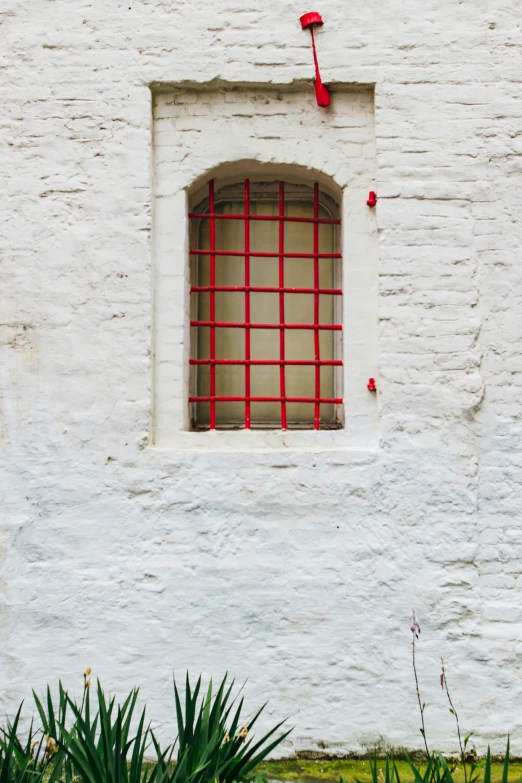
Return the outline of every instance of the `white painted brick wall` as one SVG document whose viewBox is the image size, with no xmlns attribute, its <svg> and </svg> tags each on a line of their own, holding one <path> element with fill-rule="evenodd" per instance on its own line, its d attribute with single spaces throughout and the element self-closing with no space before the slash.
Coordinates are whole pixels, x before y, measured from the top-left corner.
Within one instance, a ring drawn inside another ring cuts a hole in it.
<svg viewBox="0 0 522 783">
<path fill-rule="evenodd" d="M 173 3 L 162 0 L 4 0 L 0 7 L 1 58 L 0 193 L 2 491 L 0 544 L 3 561 L 1 631 L 2 709 L 10 709 L 31 688 L 59 678 L 79 685 L 87 664 L 114 690 L 140 683 L 155 721 L 172 734 L 171 669 L 248 677 L 247 698 L 253 704 L 271 698 L 269 720 L 290 715 L 294 746 L 354 749 L 381 736 L 395 745 L 420 746 L 409 657 L 408 613 L 414 605 L 423 626 L 418 662 L 432 744 L 452 748 L 452 725 L 438 685 L 438 655 L 444 655 L 464 728 L 476 730 L 479 749 L 511 732 L 516 752 L 522 752 L 522 624 L 518 519 L 522 509 L 521 394 L 522 275 L 520 269 L 522 174 L 522 31 L 519 4 L 511 0 L 407 0 L 384 2 L 325 0 L 317 8 L 327 22 L 316 38 L 325 82 L 375 86 L 379 253 L 379 373 L 380 437 L 377 449 L 287 450 L 215 452 L 147 448 L 152 404 L 151 86 L 212 82 L 286 86 L 312 76 L 309 36 L 301 31 L 297 18 L 311 7 L 268 0 L 258 7 L 221 0 Z M 310 124 L 319 118 L 310 92 Z"/>
</svg>

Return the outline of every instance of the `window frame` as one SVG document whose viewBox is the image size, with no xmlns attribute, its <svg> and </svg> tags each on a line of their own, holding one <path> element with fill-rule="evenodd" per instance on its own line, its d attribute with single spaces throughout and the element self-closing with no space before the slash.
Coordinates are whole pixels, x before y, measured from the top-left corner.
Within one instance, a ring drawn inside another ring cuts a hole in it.
<svg viewBox="0 0 522 783">
<path fill-rule="evenodd" d="M 254 90 L 231 83 L 193 87 L 171 85 L 154 93 L 152 163 L 151 311 L 150 412 L 148 443 L 153 455 L 162 451 L 176 459 L 178 453 L 243 455 L 245 460 L 255 453 L 276 454 L 285 459 L 313 459 L 313 452 L 360 452 L 362 460 L 373 459 L 381 438 L 380 412 L 387 404 L 385 379 L 379 385 L 378 396 L 367 390 L 368 377 L 379 377 L 379 332 L 388 326 L 379 311 L 387 302 L 379 299 L 379 213 L 389 205 L 383 196 L 376 210 L 367 207 L 368 189 L 378 190 L 373 89 L 337 86 L 334 114 L 302 111 L 310 108 L 308 92 L 290 87 L 257 86 Z M 190 430 L 188 398 L 189 380 L 189 309 L 188 202 L 212 176 L 235 181 L 246 174 L 253 178 L 314 179 L 339 202 L 342 220 L 341 245 L 343 256 L 343 392 L 345 415 L 344 430 L 249 430 L 200 432 Z M 270 139 L 265 135 L 266 112 L 270 113 Z"/>
<path fill-rule="evenodd" d="M 202 326 L 193 324 L 197 310 L 197 295 L 193 293 L 192 265 L 189 257 L 189 275 L 190 279 L 189 376 L 188 388 L 189 428 L 191 432 L 225 431 L 232 432 L 246 430 L 278 432 L 285 431 L 334 431 L 345 428 L 344 408 L 343 313 L 342 199 L 331 194 L 315 177 L 262 176 L 247 174 L 245 178 L 239 171 L 236 177 L 224 179 L 218 176 L 207 180 L 188 200 L 189 248 L 197 247 L 196 253 L 201 253 L 199 236 L 202 224 L 211 210 L 211 201 L 216 215 L 219 203 L 238 203 L 238 215 L 250 214 L 249 204 L 255 201 L 302 201 L 327 211 L 328 220 L 334 221 L 332 257 L 333 265 L 333 289 L 340 290 L 340 294 L 332 295 L 332 325 L 339 324 L 339 329 L 334 330 L 332 356 L 338 364 L 333 365 L 332 392 L 334 417 L 321 427 L 320 405 L 317 401 L 314 406 L 314 416 L 301 422 L 296 421 L 286 423 L 283 412 L 280 421 L 257 423 L 250 421 L 250 405 L 245 402 L 245 419 L 243 423 L 233 422 L 218 425 L 210 419 L 210 426 L 198 426 L 196 414 L 198 391 L 198 371 L 199 351 L 193 351 L 193 345 L 198 339 Z M 317 224 L 314 218 L 303 218 L 302 222 L 311 225 Z M 320 378 L 320 364 L 316 378 L 316 394 Z M 235 252 L 250 255 L 243 249 L 238 248 Z M 248 220 L 239 218 L 245 225 Z M 282 410 L 286 407 L 282 401 Z"/>
</svg>

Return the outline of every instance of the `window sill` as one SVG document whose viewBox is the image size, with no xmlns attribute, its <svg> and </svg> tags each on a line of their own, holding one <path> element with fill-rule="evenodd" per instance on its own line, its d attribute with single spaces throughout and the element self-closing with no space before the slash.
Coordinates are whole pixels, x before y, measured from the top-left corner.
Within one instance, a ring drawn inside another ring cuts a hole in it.
<svg viewBox="0 0 522 783">
<path fill-rule="evenodd" d="M 351 429 L 339 429 L 335 430 L 289 430 L 285 431 L 277 430 L 249 430 L 231 431 L 219 430 L 198 432 L 181 431 L 168 438 L 162 438 L 157 442 L 150 445 L 153 450 L 174 450 L 204 452 L 270 452 L 279 451 L 283 452 L 296 451 L 310 452 L 333 451 L 374 451 L 378 449 L 378 439 L 376 431 L 368 435 L 367 429 L 364 434 Z"/>
</svg>

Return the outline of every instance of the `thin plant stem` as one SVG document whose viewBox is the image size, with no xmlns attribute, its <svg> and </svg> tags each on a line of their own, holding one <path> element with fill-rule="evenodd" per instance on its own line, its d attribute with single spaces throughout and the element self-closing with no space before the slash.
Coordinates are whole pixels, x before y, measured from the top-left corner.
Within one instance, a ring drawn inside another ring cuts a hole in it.
<svg viewBox="0 0 522 783">
<path fill-rule="evenodd" d="M 413 633 L 412 644 L 412 658 L 414 674 L 415 678 L 416 690 L 419 706 L 421 718 L 422 727 L 421 731 L 423 738 L 425 746 L 428 762 L 430 758 L 430 753 L 427 742 L 426 737 L 424 715 L 424 705 L 422 704 L 419 687 L 415 656 L 415 643 L 416 635 L 417 634 Z"/>
<path fill-rule="evenodd" d="M 442 668 L 441 675 L 441 686 L 444 688 L 450 705 L 451 711 L 455 718 L 462 761 L 464 773 L 465 783 L 467 783 L 467 768 L 464 748 L 462 742 L 460 726 L 458 715 L 451 698 L 447 681 L 443 658 L 441 656 L 441 664 Z"/>
</svg>

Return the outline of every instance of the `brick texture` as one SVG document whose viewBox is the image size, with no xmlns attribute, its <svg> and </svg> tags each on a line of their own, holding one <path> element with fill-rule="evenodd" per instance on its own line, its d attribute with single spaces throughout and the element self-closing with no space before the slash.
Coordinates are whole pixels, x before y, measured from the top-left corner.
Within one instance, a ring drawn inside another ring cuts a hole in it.
<svg viewBox="0 0 522 783">
<path fill-rule="evenodd" d="M 218 676 L 228 670 L 244 681 L 249 705 L 271 699 L 265 723 L 288 715 L 295 730 L 286 748 L 360 749 L 377 740 L 413 747 L 421 746 L 410 662 L 409 611 L 415 606 L 422 628 L 418 659 L 431 745 L 455 750 L 452 722 L 438 684 L 438 657 L 443 654 L 463 726 L 476 732 L 477 747 L 500 749 L 509 730 L 514 751 L 522 754 L 522 623 L 518 515 L 521 509 L 522 274 L 520 270 L 522 171 L 522 33 L 519 4 L 511 0 L 400 0 L 326 0 L 317 8 L 327 23 L 316 36 L 324 81 L 341 85 L 374 85 L 379 241 L 379 447 L 324 450 L 192 451 L 148 448 L 152 405 L 152 89 L 184 84 L 309 85 L 312 74 L 310 43 L 297 18 L 310 7 L 268 0 L 260 7 L 223 0 L 172 3 L 165 0 L 4 0 L 0 5 L 2 111 L 0 115 L 1 435 L 2 500 L 0 529 L 2 711 L 11 711 L 22 696 L 61 676 L 72 690 L 88 664 L 113 691 L 139 684 L 164 737 L 173 737 L 172 670 Z M 197 98 L 185 89 L 187 132 L 197 130 Z M 329 153 L 319 141 L 317 166 L 328 169 Z M 263 125 L 268 147 L 274 121 L 267 110 Z M 334 114 L 329 132 L 350 133 Z M 232 115 L 239 107 L 231 92 L 226 102 Z M 318 115 L 310 92 L 310 123 Z M 179 165 L 191 151 L 179 145 Z M 227 132 L 223 116 L 215 128 Z"/>
</svg>

